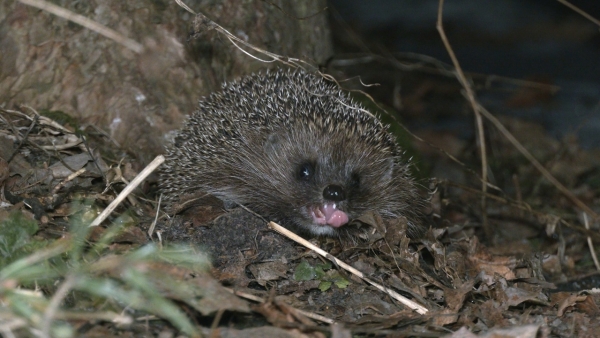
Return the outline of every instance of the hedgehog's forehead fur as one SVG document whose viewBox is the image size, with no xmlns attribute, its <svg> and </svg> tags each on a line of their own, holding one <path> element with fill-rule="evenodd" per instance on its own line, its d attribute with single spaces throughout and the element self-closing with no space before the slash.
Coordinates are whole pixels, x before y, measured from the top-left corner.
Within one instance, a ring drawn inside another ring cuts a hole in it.
<svg viewBox="0 0 600 338">
<path fill-rule="evenodd" d="M 222 91 L 200 100 L 199 109 L 191 115 L 175 138 L 175 142 L 167 151 L 167 161 L 161 175 L 161 187 L 168 202 L 173 202 L 184 193 L 197 190 L 213 194 L 221 199 L 249 206 L 265 216 L 289 223 L 291 227 L 306 228 L 313 233 L 331 233 L 331 228 L 310 224 L 306 210 L 313 205 L 324 203 L 323 188 L 332 184 L 342 187 L 348 197 L 335 205 L 351 217 L 357 217 L 370 210 L 389 217 L 404 215 L 410 219 L 418 196 L 406 165 L 400 163 L 399 150 L 394 138 L 380 121 L 336 86 L 304 71 L 279 71 L 256 74 L 223 85 Z M 314 167 L 314 175 L 310 181 L 300 181 L 297 176 L 298 170 L 305 162 Z"/>
<path fill-rule="evenodd" d="M 258 73 L 235 81 L 223 84 L 221 92 L 214 93 L 207 98 L 200 100 L 199 111 L 215 114 L 233 124 L 246 124 L 266 130 L 281 130 L 281 128 L 295 128 L 304 127 L 316 133 L 324 132 L 329 134 L 342 133 L 356 137 L 380 150 L 389 151 L 394 157 L 397 148 L 393 138 L 378 119 L 334 85 L 316 77 L 301 71 L 281 71 Z"/>
</svg>

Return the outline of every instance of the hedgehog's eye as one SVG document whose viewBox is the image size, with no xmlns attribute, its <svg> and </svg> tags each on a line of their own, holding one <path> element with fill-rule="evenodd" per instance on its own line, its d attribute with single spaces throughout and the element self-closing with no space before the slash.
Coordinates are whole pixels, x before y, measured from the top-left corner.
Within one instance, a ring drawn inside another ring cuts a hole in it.
<svg viewBox="0 0 600 338">
<path fill-rule="evenodd" d="M 315 169 L 315 167 L 313 163 L 307 162 L 303 162 L 299 167 L 297 173 L 297 177 L 299 180 L 306 181 L 310 180 L 314 175 Z"/>
</svg>

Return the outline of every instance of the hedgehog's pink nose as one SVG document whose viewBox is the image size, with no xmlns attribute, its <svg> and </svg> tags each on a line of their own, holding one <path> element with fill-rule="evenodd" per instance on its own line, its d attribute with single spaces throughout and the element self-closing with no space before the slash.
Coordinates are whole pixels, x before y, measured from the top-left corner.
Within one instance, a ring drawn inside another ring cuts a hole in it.
<svg viewBox="0 0 600 338">
<path fill-rule="evenodd" d="M 348 223 L 349 219 L 346 213 L 338 209 L 335 203 L 326 203 L 317 207 L 311 208 L 311 213 L 313 220 L 316 224 L 324 225 L 328 225 L 336 228 Z"/>
</svg>

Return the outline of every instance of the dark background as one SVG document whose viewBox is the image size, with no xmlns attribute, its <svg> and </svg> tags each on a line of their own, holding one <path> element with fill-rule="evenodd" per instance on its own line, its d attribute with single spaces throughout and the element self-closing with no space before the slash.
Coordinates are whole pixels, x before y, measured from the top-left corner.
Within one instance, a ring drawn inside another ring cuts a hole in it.
<svg viewBox="0 0 600 338">
<path fill-rule="evenodd" d="M 553 135 L 560 139 L 568 135 L 576 135 L 582 148 L 600 148 L 600 27 L 557 1 L 545 0 L 510 0 L 492 1 L 470 0 L 448 0 L 444 6 L 444 28 L 464 71 L 537 81 L 558 86 L 560 90 L 545 100 L 541 100 L 538 104 L 506 108 L 505 101 L 506 97 L 495 92 L 483 91 L 478 92 L 478 98 L 487 107 L 496 113 L 519 117 L 540 123 Z M 450 60 L 435 27 L 439 1 L 389 0 L 363 1 L 359 0 L 331 0 L 331 18 L 333 23 L 336 52 L 340 53 L 368 51 L 377 54 L 392 52 L 417 53 L 433 57 L 450 64 Z M 571 2 L 595 18 L 600 18 L 600 0 L 579 0 Z M 339 28 L 344 25 L 356 32 L 363 45 L 349 43 L 348 32 Z M 447 119 L 436 123 L 453 123 Z"/>
</svg>

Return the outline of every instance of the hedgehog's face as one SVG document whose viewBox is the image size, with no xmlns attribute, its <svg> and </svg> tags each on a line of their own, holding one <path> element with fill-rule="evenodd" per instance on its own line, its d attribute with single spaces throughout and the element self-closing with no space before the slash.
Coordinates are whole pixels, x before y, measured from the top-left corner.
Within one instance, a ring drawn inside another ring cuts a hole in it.
<svg viewBox="0 0 600 338">
<path fill-rule="evenodd" d="M 293 222 L 314 234 L 321 235 L 332 235 L 339 228 L 345 225 L 353 218 L 357 216 L 356 211 L 352 208 L 355 204 L 356 197 L 366 192 L 360 182 L 362 173 L 355 170 L 351 171 L 350 175 L 346 175 L 343 163 L 335 164 L 324 156 L 320 156 L 316 159 L 306 157 L 296 165 L 292 164 L 291 168 L 296 180 L 295 184 L 299 199 L 297 204 L 292 207 L 296 214 L 293 218 Z"/>
<path fill-rule="evenodd" d="M 273 185 L 271 205 L 273 209 L 268 212 L 308 232 L 318 235 L 333 235 L 354 219 L 359 217 L 368 211 L 375 211 L 383 215 L 396 208 L 398 187 L 394 182 L 394 176 L 404 174 L 396 170 L 397 163 L 389 152 L 381 151 L 374 153 L 372 147 L 342 135 L 316 136 L 310 140 L 297 140 L 291 135 L 286 135 L 284 141 L 280 135 L 270 137 L 264 148 L 268 158 L 276 159 L 272 164 L 272 175 L 281 175 L 265 184 Z"/>
</svg>

